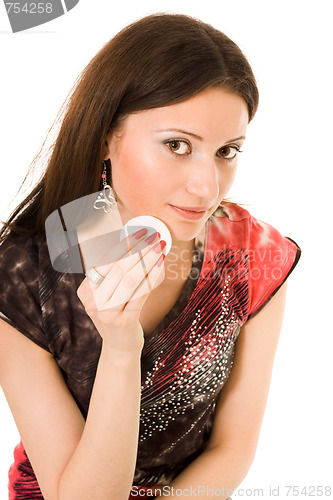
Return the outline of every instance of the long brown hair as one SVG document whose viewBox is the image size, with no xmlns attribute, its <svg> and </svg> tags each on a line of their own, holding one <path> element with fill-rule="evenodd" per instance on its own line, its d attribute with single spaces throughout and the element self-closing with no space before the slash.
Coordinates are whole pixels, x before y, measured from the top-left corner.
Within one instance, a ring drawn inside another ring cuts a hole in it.
<svg viewBox="0 0 333 500">
<path fill-rule="evenodd" d="M 2 240 L 10 231 L 19 233 L 34 234 L 43 231 L 46 217 L 61 206 L 99 190 L 100 174 L 103 162 L 103 154 L 106 137 L 129 113 L 165 106 L 183 101 L 211 86 L 219 86 L 240 95 L 247 103 L 250 121 L 255 114 L 258 104 L 258 91 L 252 69 L 239 47 L 224 34 L 211 26 L 196 19 L 184 15 L 160 13 L 148 16 L 124 28 L 99 51 L 79 76 L 61 109 L 55 122 L 62 121 L 54 144 L 49 148 L 46 168 L 41 180 L 11 215 L 0 232 Z M 40 151 L 33 161 L 32 166 L 42 157 Z"/>
</svg>

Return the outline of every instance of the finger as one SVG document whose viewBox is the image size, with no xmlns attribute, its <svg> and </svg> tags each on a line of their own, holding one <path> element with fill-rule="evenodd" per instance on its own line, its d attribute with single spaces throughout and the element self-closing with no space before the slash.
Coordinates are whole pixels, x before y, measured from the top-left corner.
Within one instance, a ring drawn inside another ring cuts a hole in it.
<svg viewBox="0 0 333 500">
<path fill-rule="evenodd" d="M 117 245 L 113 247 L 98 261 L 98 265 L 94 266 L 94 270 L 104 279 L 111 270 L 116 262 L 126 260 L 126 261 L 122 263 L 121 268 L 124 273 L 135 265 L 140 259 L 150 248 L 149 243 L 154 239 L 151 235 L 150 238 L 146 238 L 147 232 L 147 228 L 142 228 L 142 229 L 133 234 L 128 236 Z M 94 283 L 89 280 L 92 290 L 97 290 L 101 283 Z M 157 235 L 160 233 L 155 233 L 155 239 Z"/>
<path fill-rule="evenodd" d="M 128 314 L 130 318 L 134 320 L 138 320 L 142 309 L 149 295 L 151 290 L 156 287 L 163 282 L 165 275 L 163 262 L 166 255 L 162 254 L 159 258 L 155 265 L 151 268 L 144 282 L 143 281 L 135 291 L 130 299 L 122 308 L 121 313 L 124 314 Z M 150 283 L 146 284 L 149 279 Z"/>
<path fill-rule="evenodd" d="M 118 244 L 109 250 L 102 258 L 94 268 L 102 277 L 106 277 L 117 263 L 124 274 L 142 259 L 143 256 L 147 254 L 151 248 L 151 244 L 155 242 L 160 237 L 159 233 L 155 232 L 147 238 L 147 229 L 144 228 L 133 235 L 128 236 Z"/>
<path fill-rule="evenodd" d="M 113 306 L 117 306 L 120 304 L 124 304 L 128 302 L 138 287 L 142 285 L 140 294 L 150 293 L 154 284 L 151 280 L 149 273 L 150 271 L 157 262 L 166 243 L 163 241 L 156 245 L 145 257 L 145 258 L 126 274 L 110 298 L 108 305 Z M 140 295 L 138 292 L 136 296 Z"/>
<path fill-rule="evenodd" d="M 145 278 L 136 289 L 132 295 L 130 299 L 126 305 L 125 310 L 134 309 L 139 305 L 141 310 L 151 291 L 159 286 L 164 280 L 165 275 L 164 266 L 164 261 L 165 255 L 161 254 L 159 258 L 149 271 Z"/>
<path fill-rule="evenodd" d="M 157 238 L 159 233 L 155 233 L 141 243 L 141 251 L 138 250 L 134 253 L 118 261 L 111 266 L 103 281 L 96 290 L 96 298 L 100 297 L 104 297 L 105 301 L 109 299 L 123 280 L 126 280 L 131 288 L 136 287 L 144 277 L 147 272 L 146 267 L 150 268 L 154 262 L 152 258 L 154 254 L 149 255 L 150 251 L 153 249 L 156 254 L 157 250 L 156 248 L 158 243 Z"/>
<path fill-rule="evenodd" d="M 99 259 L 94 267 L 100 269 L 102 275 L 105 276 L 112 267 L 114 263 L 136 253 L 143 252 L 151 242 L 150 239 L 156 239 L 156 233 L 159 239 L 160 238 L 160 234 L 154 230 L 151 234 L 151 228 L 143 227 L 135 233 L 125 237 L 126 238 L 120 241 L 106 252 L 101 259 Z"/>
<path fill-rule="evenodd" d="M 92 290 L 94 297 L 96 308 L 99 310 L 109 307 L 110 308 L 125 304 L 130 298 L 135 290 L 146 277 L 149 271 L 158 259 L 159 255 L 162 251 L 166 244 L 164 241 L 156 244 L 152 243 L 148 252 L 146 249 L 146 253 L 141 260 L 137 255 L 131 256 L 124 260 L 118 261 L 109 272 L 100 285 L 92 285 Z"/>
</svg>

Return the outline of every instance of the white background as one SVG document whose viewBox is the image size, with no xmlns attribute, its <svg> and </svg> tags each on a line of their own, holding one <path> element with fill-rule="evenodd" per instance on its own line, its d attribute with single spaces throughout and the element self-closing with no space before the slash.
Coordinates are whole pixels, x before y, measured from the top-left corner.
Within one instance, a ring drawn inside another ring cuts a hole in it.
<svg viewBox="0 0 333 500">
<path fill-rule="evenodd" d="M 66 15 L 44 25 L 22 33 L 12 34 L 2 1 L 0 5 L 0 46 L 1 62 L 0 97 L 1 121 L 0 178 L 0 219 L 8 215 L 8 206 L 75 79 L 91 58 L 117 31 L 130 22 L 147 14 L 160 11 L 185 13 L 199 18 L 222 30 L 239 45 L 248 57 L 257 77 L 261 98 L 258 114 L 249 127 L 236 182 L 230 194 L 235 201 L 246 203 L 251 213 L 275 226 L 279 231 L 297 241 L 303 251 L 301 261 L 289 279 L 289 297 L 274 369 L 270 394 L 255 461 L 241 487 L 249 490 L 242 495 L 253 499 L 261 495 L 254 489 L 264 489 L 264 498 L 270 498 L 270 487 L 281 488 L 274 496 L 281 499 L 295 497 L 297 492 L 287 494 L 286 485 L 303 486 L 333 485 L 332 468 L 332 333 L 330 315 L 332 308 L 332 266 L 331 262 L 332 228 L 330 205 L 332 182 L 332 51 L 333 43 L 331 2 L 243 0 L 168 1 L 112 2 L 108 0 L 80 0 L 79 4 Z M 5 399 L 0 390 L 0 499 L 7 499 L 7 470 L 12 461 L 13 448 L 19 442 L 19 436 Z"/>
</svg>

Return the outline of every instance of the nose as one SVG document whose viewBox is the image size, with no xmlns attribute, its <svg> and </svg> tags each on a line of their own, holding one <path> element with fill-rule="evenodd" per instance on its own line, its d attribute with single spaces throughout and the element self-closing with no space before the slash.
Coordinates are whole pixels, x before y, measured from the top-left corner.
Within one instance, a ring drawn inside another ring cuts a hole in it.
<svg viewBox="0 0 333 500">
<path fill-rule="evenodd" d="M 186 183 L 186 189 L 190 194 L 203 199 L 209 203 L 216 199 L 219 195 L 219 183 L 217 166 L 214 161 L 206 158 L 200 161 L 193 162 L 189 171 Z"/>
</svg>

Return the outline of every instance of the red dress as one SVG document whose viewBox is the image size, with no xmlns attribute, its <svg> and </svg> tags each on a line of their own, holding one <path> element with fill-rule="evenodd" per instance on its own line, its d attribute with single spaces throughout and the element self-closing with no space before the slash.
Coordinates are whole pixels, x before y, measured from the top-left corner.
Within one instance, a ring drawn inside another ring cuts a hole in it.
<svg viewBox="0 0 333 500">
<path fill-rule="evenodd" d="M 257 314 L 277 291 L 294 268 L 300 256 L 300 249 L 291 239 L 284 237 L 273 227 L 251 216 L 248 211 L 234 204 L 223 203 L 208 221 L 196 240 L 191 271 L 177 302 L 151 335 L 146 338 L 141 359 L 142 385 L 138 455 L 133 485 L 148 488 L 146 498 L 153 498 L 151 487 L 166 485 L 203 451 L 211 433 L 216 402 L 232 368 L 235 343 L 241 328 L 247 320 Z M 60 273 L 52 268 L 44 232 L 34 237 L 11 235 L 0 247 L 0 316 L 33 341 L 53 355 L 61 370 L 68 388 L 82 413 L 86 417 L 101 348 L 101 338 L 76 295 L 77 288 L 84 278 L 83 274 L 71 272 L 70 252 L 64 249 L 64 259 L 68 258 L 68 273 Z M 43 499 L 31 465 L 21 442 L 15 449 L 14 462 L 9 471 L 9 499 Z M 133 497 L 145 498 L 136 491 Z"/>
</svg>

